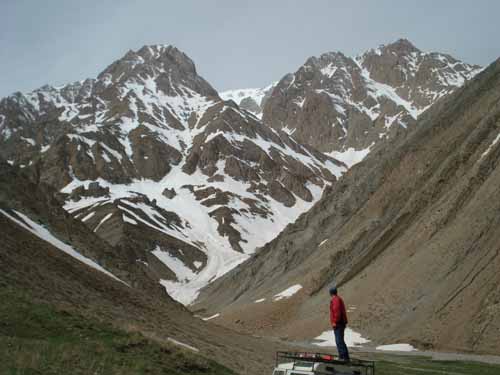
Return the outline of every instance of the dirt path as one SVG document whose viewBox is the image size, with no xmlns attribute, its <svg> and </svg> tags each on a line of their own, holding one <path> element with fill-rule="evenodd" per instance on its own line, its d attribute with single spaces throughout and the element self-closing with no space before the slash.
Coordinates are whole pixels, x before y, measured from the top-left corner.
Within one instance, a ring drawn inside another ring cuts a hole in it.
<svg viewBox="0 0 500 375">
<path fill-rule="evenodd" d="M 398 356 L 427 357 L 437 361 L 469 361 L 489 364 L 500 365 L 500 356 L 463 353 L 442 352 L 430 351 L 413 351 L 409 352 L 385 351 L 376 350 L 375 347 L 364 346 L 362 347 L 356 347 L 348 348 L 353 356 L 375 355 L 382 357 L 389 357 L 393 358 Z M 336 353 L 336 347 L 320 347 L 307 342 L 294 342 L 286 341 L 271 337 L 265 337 L 265 339 L 279 343 L 281 342 L 284 346 L 295 348 L 298 350 L 305 350 L 313 352 L 327 352 Z"/>
</svg>

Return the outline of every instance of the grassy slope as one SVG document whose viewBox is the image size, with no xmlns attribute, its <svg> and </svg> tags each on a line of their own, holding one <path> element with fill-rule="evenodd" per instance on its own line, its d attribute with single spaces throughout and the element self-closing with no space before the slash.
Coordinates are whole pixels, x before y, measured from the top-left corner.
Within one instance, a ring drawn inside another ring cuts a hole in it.
<svg viewBox="0 0 500 375">
<path fill-rule="evenodd" d="M 87 318 L 65 311 L 59 311 L 47 304 L 33 303 L 29 295 L 12 288 L 1 288 L 0 293 L 0 300 L 5 302 L 0 304 L 0 374 L 104 374 L 108 375 L 119 374 L 229 374 L 233 372 L 193 352 L 171 345 L 160 345 L 138 334 L 130 334 L 116 329 L 108 324 Z"/>
</svg>

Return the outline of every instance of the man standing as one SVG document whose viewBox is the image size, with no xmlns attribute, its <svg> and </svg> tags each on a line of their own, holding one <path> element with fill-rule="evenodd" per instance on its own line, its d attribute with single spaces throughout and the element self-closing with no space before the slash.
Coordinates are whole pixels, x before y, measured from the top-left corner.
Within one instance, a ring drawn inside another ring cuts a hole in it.
<svg viewBox="0 0 500 375">
<path fill-rule="evenodd" d="M 344 340 L 344 333 L 346 326 L 348 322 L 347 315 L 344 303 L 341 297 L 337 295 L 337 287 L 332 287 L 329 292 L 331 297 L 330 308 L 330 320 L 335 336 L 336 344 L 340 360 L 349 361 L 349 352 Z"/>
</svg>

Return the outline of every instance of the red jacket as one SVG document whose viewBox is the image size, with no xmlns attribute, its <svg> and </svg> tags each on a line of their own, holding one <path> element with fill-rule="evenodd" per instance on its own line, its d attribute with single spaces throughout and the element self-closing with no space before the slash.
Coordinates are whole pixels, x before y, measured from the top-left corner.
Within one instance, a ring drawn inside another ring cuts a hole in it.
<svg viewBox="0 0 500 375">
<path fill-rule="evenodd" d="M 330 320 L 332 327 L 338 325 L 347 325 L 348 321 L 346 312 L 345 305 L 341 297 L 334 295 L 331 300 L 330 305 Z"/>
</svg>

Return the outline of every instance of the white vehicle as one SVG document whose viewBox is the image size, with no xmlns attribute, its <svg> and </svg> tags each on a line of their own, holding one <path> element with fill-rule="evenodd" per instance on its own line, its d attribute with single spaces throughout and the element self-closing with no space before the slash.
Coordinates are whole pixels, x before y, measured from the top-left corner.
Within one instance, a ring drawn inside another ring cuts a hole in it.
<svg viewBox="0 0 500 375">
<path fill-rule="evenodd" d="M 272 375 L 375 375 L 375 366 L 374 362 L 370 361 L 354 359 L 348 362 L 337 360 L 334 355 L 321 353 L 293 352 L 276 352 L 276 365 Z"/>
</svg>

